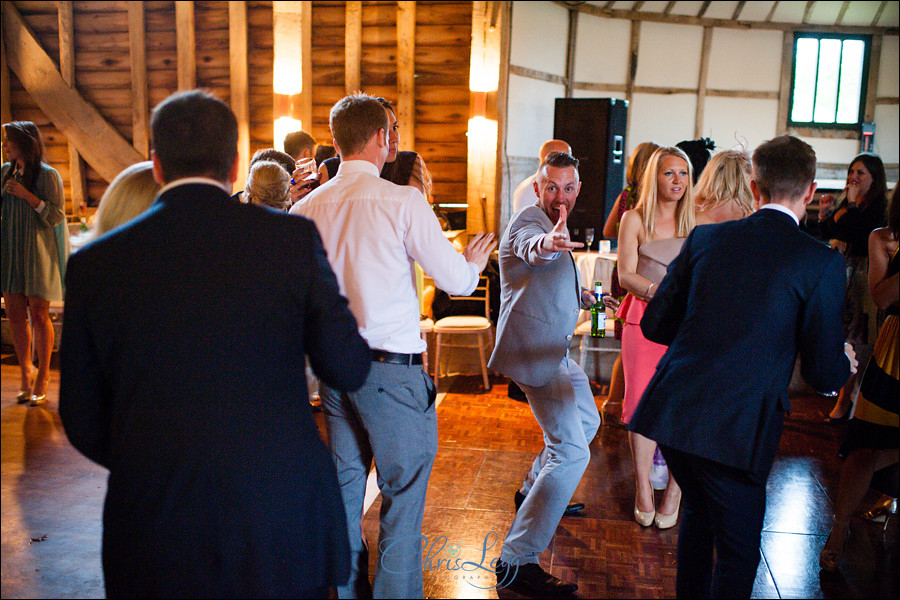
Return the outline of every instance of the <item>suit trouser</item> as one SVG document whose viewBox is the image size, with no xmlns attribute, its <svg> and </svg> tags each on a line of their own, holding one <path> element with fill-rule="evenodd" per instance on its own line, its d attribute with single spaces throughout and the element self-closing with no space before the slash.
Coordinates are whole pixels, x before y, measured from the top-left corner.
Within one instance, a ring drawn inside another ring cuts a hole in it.
<svg viewBox="0 0 900 600">
<path fill-rule="evenodd" d="M 347 514 L 351 551 L 351 576 L 347 584 L 338 588 L 339 598 L 365 597 L 372 594 L 377 598 L 423 598 L 423 579 L 421 531 L 427 485 L 437 451 L 437 421 L 434 403 L 436 392 L 433 382 L 420 366 L 407 366 L 374 362 L 364 385 L 355 392 L 341 393 L 322 385 L 320 393 L 329 441 Z M 379 541 L 379 555 L 373 589 L 368 588 L 368 554 L 361 530 L 366 481 L 373 457 L 378 473 L 378 485 L 382 495 Z"/>
<path fill-rule="evenodd" d="M 760 559 L 760 543 L 766 504 L 766 480 L 769 472 L 760 475 L 728 466 L 666 447 L 660 446 L 671 473 L 681 486 L 683 511 L 679 530 L 676 587 L 676 597 L 682 598 L 750 598 Z M 716 557 L 715 566 L 713 559 L 714 548 Z"/>
<path fill-rule="evenodd" d="M 545 386 L 533 387 L 517 382 L 527 396 L 530 408 L 543 431 L 545 446 L 535 459 L 521 489 L 525 497 L 507 534 L 501 554 L 501 560 L 509 564 L 537 563 L 539 554 L 547 548 L 590 459 L 589 445 L 596 434 L 601 422 L 587 376 L 577 364 L 565 357 L 551 380 Z"/>
</svg>

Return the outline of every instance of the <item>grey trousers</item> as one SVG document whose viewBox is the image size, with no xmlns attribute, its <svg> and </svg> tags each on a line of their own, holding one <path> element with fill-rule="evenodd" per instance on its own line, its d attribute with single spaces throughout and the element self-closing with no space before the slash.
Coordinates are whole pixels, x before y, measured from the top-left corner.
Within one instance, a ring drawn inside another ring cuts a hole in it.
<svg viewBox="0 0 900 600">
<path fill-rule="evenodd" d="M 590 459 L 589 445 L 602 422 L 586 375 L 579 365 L 566 357 L 561 362 L 554 377 L 543 387 L 532 387 L 516 382 L 525 392 L 530 407 L 544 434 L 545 446 L 535 459 L 520 490 L 525 496 L 507 535 L 501 554 L 501 561 L 510 564 L 538 563 L 538 555 L 547 548 Z"/>
<path fill-rule="evenodd" d="M 421 367 L 374 362 L 364 386 L 355 392 L 341 393 L 322 385 L 320 391 L 329 441 L 347 516 L 351 550 L 351 577 L 347 584 L 338 588 L 339 598 L 355 598 L 373 595 L 377 598 L 423 598 L 423 578 L 421 530 L 427 486 L 437 450 L 437 421 L 434 403 L 436 395 L 434 383 Z M 378 486 L 382 495 L 380 518 L 379 555 L 373 587 L 368 583 L 368 552 L 361 528 L 366 481 L 373 458 L 378 472 Z"/>
</svg>

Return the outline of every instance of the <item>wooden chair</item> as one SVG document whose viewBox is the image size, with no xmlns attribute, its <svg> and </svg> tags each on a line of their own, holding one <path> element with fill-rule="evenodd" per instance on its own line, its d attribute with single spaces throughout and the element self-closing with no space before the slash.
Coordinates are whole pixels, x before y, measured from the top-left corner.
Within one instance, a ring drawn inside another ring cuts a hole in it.
<svg viewBox="0 0 900 600">
<path fill-rule="evenodd" d="M 449 316 L 441 319 L 434 323 L 433 331 L 435 335 L 435 360 L 434 378 L 436 387 L 440 378 L 442 349 L 454 347 L 461 348 L 477 348 L 479 352 L 481 368 L 485 390 L 490 390 L 490 385 L 487 369 L 487 358 L 486 351 L 491 351 L 493 346 L 492 323 L 490 319 L 490 303 L 489 282 L 487 276 L 481 276 L 472 296 L 450 296 L 451 301 L 460 301 L 481 302 L 484 306 L 484 316 L 474 315 Z"/>
</svg>

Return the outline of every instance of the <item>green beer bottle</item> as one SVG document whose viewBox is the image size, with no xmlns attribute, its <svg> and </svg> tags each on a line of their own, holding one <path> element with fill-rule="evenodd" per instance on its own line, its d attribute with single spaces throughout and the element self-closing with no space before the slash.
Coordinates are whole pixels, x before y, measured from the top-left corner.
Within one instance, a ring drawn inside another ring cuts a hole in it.
<svg viewBox="0 0 900 600">
<path fill-rule="evenodd" d="M 597 302 L 590 308 L 591 316 L 591 337 L 597 337 L 601 338 L 605 337 L 606 329 L 606 318 L 605 307 L 602 300 L 602 282 L 596 282 L 594 292 Z"/>
</svg>

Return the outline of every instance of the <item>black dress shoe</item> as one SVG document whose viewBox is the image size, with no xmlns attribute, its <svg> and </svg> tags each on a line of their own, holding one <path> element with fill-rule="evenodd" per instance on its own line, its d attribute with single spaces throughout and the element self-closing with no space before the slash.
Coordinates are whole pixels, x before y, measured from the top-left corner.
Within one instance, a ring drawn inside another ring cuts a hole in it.
<svg viewBox="0 0 900 600">
<path fill-rule="evenodd" d="M 511 565 L 498 560 L 496 565 L 497 583 L 497 589 L 509 589 L 520 594 L 538 597 L 548 597 L 569 596 L 577 590 L 577 585 L 563 581 L 544 571 L 538 564 L 532 563 L 517 565 Z"/>
<path fill-rule="evenodd" d="M 572 516 L 584 510 L 585 506 L 583 503 L 573 503 L 566 506 L 563 516 Z M 526 496 L 517 490 L 514 497 L 514 502 L 516 507 L 516 511 L 518 511 Z"/>
</svg>

